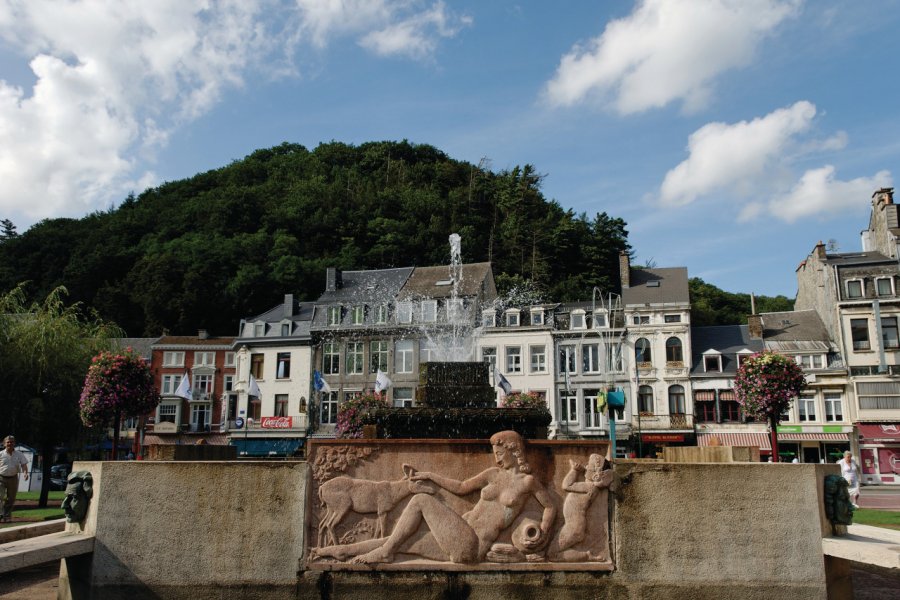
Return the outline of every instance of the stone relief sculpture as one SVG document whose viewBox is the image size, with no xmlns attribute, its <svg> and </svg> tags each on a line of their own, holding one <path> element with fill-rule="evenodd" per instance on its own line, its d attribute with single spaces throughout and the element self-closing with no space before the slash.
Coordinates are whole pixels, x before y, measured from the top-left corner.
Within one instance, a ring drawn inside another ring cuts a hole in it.
<svg viewBox="0 0 900 600">
<path fill-rule="evenodd" d="M 68 476 L 64 499 L 62 505 L 67 522 L 72 523 L 81 522 L 87 513 L 90 500 L 93 494 L 93 481 L 92 474 L 88 471 L 78 471 L 72 473 Z"/>
<path fill-rule="evenodd" d="M 394 481 L 372 481 L 341 476 L 320 483 L 318 497 L 323 512 L 318 522 L 318 546 L 310 551 L 310 560 L 346 562 L 371 565 L 421 559 L 459 564 L 493 563 L 577 562 L 609 563 L 607 512 L 608 489 L 612 481 L 612 471 L 603 471 L 606 460 L 599 454 L 591 454 L 585 467 L 573 459 L 559 491 L 547 488 L 535 475 L 526 457 L 524 440 L 514 431 L 504 431 L 492 435 L 491 441 L 494 465 L 469 478 L 461 480 L 433 472 L 419 471 L 407 464 L 403 465 L 404 478 Z M 336 528 L 349 512 L 378 515 L 372 539 L 357 539 L 370 528 L 353 527 L 353 535 L 339 537 Z M 388 514 L 396 505 L 398 514 L 392 531 L 388 526 Z M 556 530 L 559 505 L 562 509 L 562 522 Z M 602 531 L 603 540 L 595 540 L 597 531 Z M 591 540 L 586 539 L 591 518 Z M 602 515 L 603 523 L 598 525 L 596 515 Z M 343 543 L 348 537 L 355 541 Z"/>
<path fill-rule="evenodd" d="M 849 496 L 849 485 L 846 479 L 840 475 L 829 475 L 824 478 L 824 495 L 825 513 L 832 525 L 834 535 L 844 535 L 847 531 L 846 526 L 852 524 L 854 509 Z"/>
</svg>

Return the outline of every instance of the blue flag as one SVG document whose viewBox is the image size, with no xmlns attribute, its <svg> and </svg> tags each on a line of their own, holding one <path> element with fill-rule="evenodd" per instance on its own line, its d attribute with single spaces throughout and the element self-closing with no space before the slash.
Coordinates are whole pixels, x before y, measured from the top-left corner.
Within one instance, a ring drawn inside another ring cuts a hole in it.
<svg viewBox="0 0 900 600">
<path fill-rule="evenodd" d="M 512 389 L 512 387 L 508 380 L 505 377 L 499 370 L 495 368 L 495 384 L 503 390 L 505 395 L 509 395 Z"/>
<path fill-rule="evenodd" d="M 325 393 L 330 393 L 331 389 L 329 385 L 322 377 L 318 370 L 314 370 L 314 390 Z"/>
</svg>

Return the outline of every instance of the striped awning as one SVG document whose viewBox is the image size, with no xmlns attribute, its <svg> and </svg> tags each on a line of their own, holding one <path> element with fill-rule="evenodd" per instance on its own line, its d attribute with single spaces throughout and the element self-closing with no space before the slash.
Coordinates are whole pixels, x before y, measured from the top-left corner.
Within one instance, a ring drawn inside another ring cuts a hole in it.
<svg viewBox="0 0 900 600">
<path fill-rule="evenodd" d="M 778 438 L 779 442 L 819 441 L 849 442 L 849 433 L 786 433 L 778 433 Z"/>
<path fill-rule="evenodd" d="M 697 440 L 698 446 L 754 446 L 766 451 L 771 451 L 771 446 L 768 433 L 749 432 L 747 433 L 697 433 Z"/>
<path fill-rule="evenodd" d="M 736 399 L 735 392 L 732 390 L 721 390 L 719 393 L 719 399 L 722 401 L 735 401 Z"/>
<path fill-rule="evenodd" d="M 695 401 L 715 401 L 715 390 L 694 390 L 694 397 Z"/>
</svg>

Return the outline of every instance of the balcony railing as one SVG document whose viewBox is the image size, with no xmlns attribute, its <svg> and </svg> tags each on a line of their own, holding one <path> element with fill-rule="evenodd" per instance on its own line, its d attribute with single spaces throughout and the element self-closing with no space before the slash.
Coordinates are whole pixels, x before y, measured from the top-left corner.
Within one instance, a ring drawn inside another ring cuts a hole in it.
<svg viewBox="0 0 900 600">
<path fill-rule="evenodd" d="M 685 429 L 692 429 L 694 422 L 694 416 L 689 414 L 656 415 L 657 414 L 640 413 L 641 428 L 666 429 L 674 429 L 678 430 Z"/>
</svg>

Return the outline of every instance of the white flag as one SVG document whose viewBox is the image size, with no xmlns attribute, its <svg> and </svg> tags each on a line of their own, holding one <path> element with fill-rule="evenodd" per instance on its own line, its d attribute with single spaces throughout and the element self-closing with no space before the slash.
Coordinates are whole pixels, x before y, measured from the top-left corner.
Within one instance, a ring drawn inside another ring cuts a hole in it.
<svg viewBox="0 0 900 600">
<path fill-rule="evenodd" d="M 192 400 L 192 395 L 190 387 L 190 379 L 186 371 L 179 385 L 174 394 L 179 397 L 183 398 L 187 400 Z"/>
<path fill-rule="evenodd" d="M 261 398 L 261 391 L 255 378 L 251 373 L 249 381 L 249 385 L 248 396 L 253 397 Z"/>
<path fill-rule="evenodd" d="M 391 387 L 392 383 L 385 373 L 379 369 L 377 373 L 375 384 L 375 392 L 380 393 L 385 390 Z"/>
<path fill-rule="evenodd" d="M 512 389 L 511 384 L 499 370 L 495 368 L 495 385 L 499 387 L 503 390 L 505 395 L 509 395 Z"/>
</svg>

